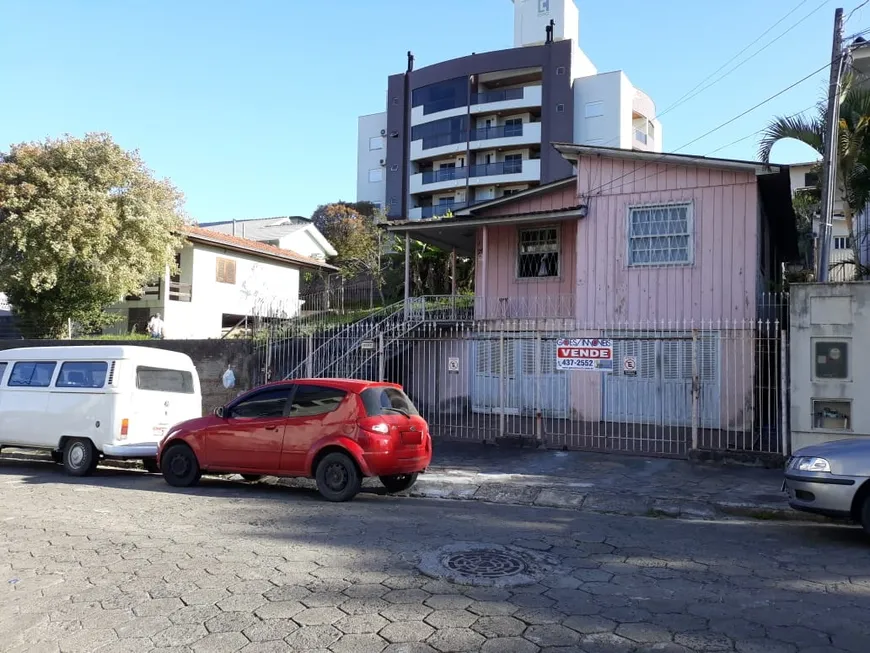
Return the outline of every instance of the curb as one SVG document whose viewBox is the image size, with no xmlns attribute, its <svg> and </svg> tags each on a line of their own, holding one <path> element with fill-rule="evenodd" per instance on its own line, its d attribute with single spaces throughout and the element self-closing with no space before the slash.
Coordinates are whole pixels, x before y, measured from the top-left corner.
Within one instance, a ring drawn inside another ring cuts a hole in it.
<svg viewBox="0 0 870 653">
<path fill-rule="evenodd" d="M 535 485 L 516 483 L 483 483 L 465 482 L 460 478 L 450 479 L 427 478 L 424 473 L 411 490 L 395 495 L 401 497 L 470 501 L 510 505 L 547 507 L 599 514 L 702 520 L 745 518 L 766 521 L 835 523 L 823 517 L 793 510 L 788 505 L 766 504 L 758 505 L 736 502 L 648 497 L 627 493 L 581 492 L 557 486 Z M 314 482 L 307 478 L 272 478 L 266 482 L 272 485 L 314 489 Z M 101 461 L 101 466 L 111 468 L 144 470 L 140 462 L 110 459 Z M 16 450 L 9 456 L 15 459 L 42 462 L 51 461 L 46 455 Z M 380 487 L 368 481 L 363 488 Z"/>
</svg>

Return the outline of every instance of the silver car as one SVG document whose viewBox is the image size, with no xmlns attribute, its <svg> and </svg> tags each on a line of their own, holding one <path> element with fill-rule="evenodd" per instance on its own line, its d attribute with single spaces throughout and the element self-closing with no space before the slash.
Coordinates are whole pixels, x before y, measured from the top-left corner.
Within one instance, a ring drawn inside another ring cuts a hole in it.
<svg viewBox="0 0 870 653">
<path fill-rule="evenodd" d="M 870 438 L 852 438 L 801 448 L 789 459 L 786 465 L 783 489 L 787 491 L 790 505 L 794 509 L 840 519 L 849 519 L 861 524 L 866 532 L 870 535 Z"/>
</svg>

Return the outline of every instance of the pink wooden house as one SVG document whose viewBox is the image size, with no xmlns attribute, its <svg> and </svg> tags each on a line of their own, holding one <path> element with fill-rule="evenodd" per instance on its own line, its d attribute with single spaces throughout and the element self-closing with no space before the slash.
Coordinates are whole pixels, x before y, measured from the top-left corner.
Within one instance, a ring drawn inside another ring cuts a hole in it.
<svg viewBox="0 0 870 653">
<path fill-rule="evenodd" d="M 587 422 L 605 421 L 685 426 L 693 424 L 732 431 L 751 430 L 759 409 L 754 398 L 758 371 L 757 322 L 768 318 L 762 298 L 779 283 L 781 264 L 794 258 L 798 250 L 788 168 L 751 162 L 555 143 L 556 149 L 575 165 L 576 176 L 460 210 L 451 218 L 394 223 L 388 229 L 476 258 L 475 319 L 511 333 L 545 332 L 543 361 L 554 360 L 558 337 L 601 337 L 613 339 L 614 369 L 609 375 L 556 371 L 551 364 L 536 368 L 547 380 L 545 396 L 554 397 L 549 405 L 537 389 L 536 409 L 564 419 Z M 485 395 L 484 384 L 470 381 L 470 394 Z M 693 405 L 693 378 L 700 381 L 700 395 Z M 637 363 L 635 370 L 622 370 L 627 358 Z M 486 397 L 475 398 L 477 408 L 486 409 Z"/>
</svg>

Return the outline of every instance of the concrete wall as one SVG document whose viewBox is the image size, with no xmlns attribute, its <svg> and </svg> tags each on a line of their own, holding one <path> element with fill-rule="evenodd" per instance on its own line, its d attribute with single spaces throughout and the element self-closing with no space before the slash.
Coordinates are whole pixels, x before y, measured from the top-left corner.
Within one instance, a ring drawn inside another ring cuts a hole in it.
<svg viewBox="0 0 870 653">
<path fill-rule="evenodd" d="M 870 380 L 865 372 L 870 361 L 870 350 L 865 346 L 870 337 L 870 282 L 836 284 L 806 284 L 792 285 L 790 291 L 790 348 L 791 392 L 790 421 L 793 451 L 808 445 L 850 437 L 870 435 L 870 409 L 866 401 L 870 387 Z M 817 344 L 842 343 L 837 359 L 845 359 L 846 378 L 820 378 L 816 372 L 816 363 L 828 358 L 816 349 Z M 825 401 L 846 402 L 848 421 L 832 416 L 831 411 L 817 415 L 818 409 L 824 411 Z"/>
<path fill-rule="evenodd" d="M 383 208 L 385 201 L 387 168 L 380 165 L 380 160 L 387 158 L 387 135 L 382 136 L 381 131 L 387 129 L 387 115 L 385 111 L 375 114 L 360 116 L 358 120 L 358 133 L 357 190 L 356 197 L 357 201 L 367 201 L 379 203 Z M 369 171 L 381 167 L 383 174 L 383 179 L 379 182 L 369 182 Z M 381 149 L 371 149 L 373 145 L 372 139 L 375 139 L 374 144 L 382 144 Z"/>
<path fill-rule="evenodd" d="M 114 342 L 106 340 L 88 341 L 18 340 L 0 340 L 0 351 L 16 348 L 29 347 L 103 345 L 116 345 L 151 347 L 188 354 L 194 362 L 201 382 L 203 413 L 207 414 L 252 387 L 253 369 L 253 348 L 251 342 L 240 340 L 195 340 L 131 341 L 127 340 Z M 236 376 L 236 386 L 231 389 L 224 389 L 221 378 L 229 366 Z"/>
</svg>

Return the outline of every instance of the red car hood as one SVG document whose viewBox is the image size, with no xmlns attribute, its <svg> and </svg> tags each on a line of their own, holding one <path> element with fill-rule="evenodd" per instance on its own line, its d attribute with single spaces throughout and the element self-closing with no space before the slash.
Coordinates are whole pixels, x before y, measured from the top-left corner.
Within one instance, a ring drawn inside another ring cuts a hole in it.
<svg viewBox="0 0 870 653">
<path fill-rule="evenodd" d="M 222 423 L 224 420 L 213 415 L 209 415 L 202 417 L 188 420 L 177 424 L 170 429 L 173 431 L 182 430 L 190 432 L 199 430 Z"/>
</svg>

